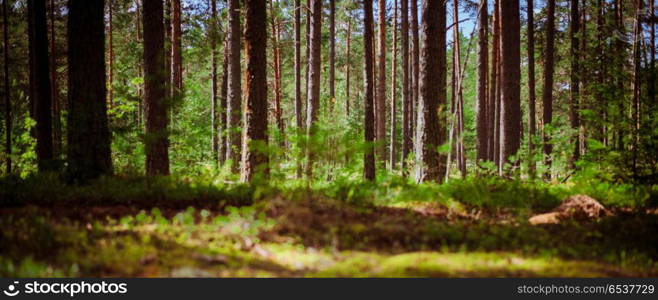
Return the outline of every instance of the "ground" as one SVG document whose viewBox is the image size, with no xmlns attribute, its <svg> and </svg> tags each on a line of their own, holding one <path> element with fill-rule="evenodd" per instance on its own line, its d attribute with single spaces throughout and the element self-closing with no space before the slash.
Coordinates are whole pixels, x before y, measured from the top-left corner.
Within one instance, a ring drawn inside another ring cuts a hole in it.
<svg viewBox="0 0 658 300">
<path fill-rule="evenodd" d="M 255 190 L 249 187 L 213 188 L 190 184 L 183 187 L 166 183 L 147 183 L 139 181 L 98 183 L 116 192 L 106 195 L 101 188 L 79 187 L 51 199 L 46 196 L 62 186 L 48 187 L 39 192 L 28 193 L 23 189 L 35 189 L 36 182 L 22 181 L 0 194 L 4 201 L 0 209 L 0 277 L 48 276 L 155 277 L 544 277 L 635 277 L 658 276 L 658 215 L 654 209 L 643 205 L 608 205 L 610 214 L 597 219 L 565 219 L 556 224 L 531 225 L 527 218 L 559 204 L 559 200 L 550 200 L 563 194 L 541 188 L 532 189 L 534 204 L 522 205 L 496 200 L 506 205 L 493 205 L 482 198 L 505 199 L 513 194 L 523 194 L 527 185 L 510 185 L 499 182 L 485 182 L 477 185 L 490 194 L 482 194 L 468 182 L 454 184 L 449 198 L 444 188 L 412 189 L 404 186 L 361 185 L 322 188 L 310 187 Z M 477 201 L 465 199 L 475 194 L 480 194 Z M 405 197 L 390 197 L 396 193 Z"/>
</svg>

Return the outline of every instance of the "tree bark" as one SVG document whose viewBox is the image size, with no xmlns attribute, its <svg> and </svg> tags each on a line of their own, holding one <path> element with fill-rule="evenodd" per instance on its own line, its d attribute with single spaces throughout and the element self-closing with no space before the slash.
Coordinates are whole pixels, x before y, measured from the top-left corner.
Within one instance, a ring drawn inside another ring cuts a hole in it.
<svg viewBox="0 0 658 300">
<path fill-rule="evenodd" d="M 322 0 L 311 0 L 311 6 L 310 46 L 309 75 L 309 89 L 307 97 L 307 130 L 310 141 L 314 137 L 317 130 L 317 123 L 320 101 L 320 83 L 321 61 L 321 36 L 322 4 Z M 313 167 L 315 156 L 315 147 L 307 147 L 307 159 L 306 174 L 308 179 L 311 179 L 313 175 Z"/>
<path fill-rule="evenodd" d="M 242 181 L 251 182 L 257 176 L 267 177 L 269 173 L 268 165 L 269 161 L 268 155 L 265 149 L 268 143 L 267 127 L 268 123 L 268 109 L 266 75 L 267 60 L 266 55 L 267 34 L 266 29 L 266 0 L 246 0 L 245 42 L 247 59 L 246 102 L 247 107 L 244 112 L 245 128 L 242 157 L 243 162 L 241 176 Z"/>
<path fill-rule="evenodd" d="M 163 4 L 162 0 L 143 0 L 143 9 L 144 46 L 145 86 L 146 144 L 145 148 L 146 156 L 146 175 L 169 175 L 169 164 L 168 149 L 169 145 L 168 132 L 168 106 L 165 88 L 164 51 L 164 39 Z"/>
<path fill-rule="evenodd" d="M 329 64 L 329 87 L 330 97 L 329 108 L 332 112 L 335 101 L 335 0 L 329 0 L 330 15 L 329 16 L 329 31 L 330 35 L 329 39 L 330 43 Z"/>
<path fill-rule="evenodd" d="M 346 115 L 349 119 L 350 113 L 350 101 L 351 103 L 350 94 L 350 79 L 351 57 L 351 43 L 352 27 L 351 18 L 348 18 L 347 32 L 346 51 L 346 81 L 345 94 L 346 92 Z"/>
<path fill-rule="evenodd" d="M 478 12 L 479 17 L 478 26 L 478 52 L 477 95 L 477 119 L 476 124 L 477 138 L 476 142 L 477 158 L 478 163 L 488 159 L 487 147 L 488 139 L 488 123 L 487 90 L 488 82 L 487 78 L 488 74 L 488 0 L 481 0 L 479 5 Z"/>
<path fill-rule="evenodd" d="M 415 135 L 415 127 L 417 123 L 417 109 L 419 98 L 419 74 L 420 54 L 418 8 L 418 0 L 408 0 L 410 4 L 411 20 L 411 30 L 412 46 L 409 60 L 410 68 L 410 92 L 411 101 L 409 110 L 411 114 L 409 127 L 410 133 L 411 143 L 413 146 Z"/>
<path fill-rule="evenodd" d="M 373 58 L 373 14 L 372 1 L 368 0 L 363 0 L 364 10 L 364 42 L 365 64 L 365 103 L 364 107 L 365 115 L 364 122 L 365 138 L 365 142 L 369 144 L 373 143 L 375 139 L 374 116 L 374 89 Z M 364 179 L 371 181 L 375 179 L 375 157 L 374 150 L 368 144 L 364 156 Z"/>
<path fill-rule="evenodd" d="M 528 103 L 529 107 L 528 112 L 528 162 L 529 174 L 532 179 L 534 179 L 536 175 L 535 148 L 534 139 L 536 132 L 536 92 L 535 69 L 535 53 L 534 22 L 534 5 L 533 0 L 527 0 L 528 14 L 527 16 L 528 20 L 527 30 L 528 72 L 528 92 L 529 98 Z"/>
<path fill-rule="evenodd" d="M 54 156 L 53 147 L 52 124 L 52 105 L 49 64 L 48 57 L 48 44 L 46 12 L 46 2 L 39 0 L 28 0 L 28 9 L 30 18 L 28 24 L 29 31 L 30 55 L 31 62 L 30 75 L 30 85 L 32 92 L 36 124 L 36 151 L 38 167 L 39 171 L 51 170 L 55 167 L 53 162 Z"/>
<path fill-rule="evenodd" d="M 491 56 L 491 71 L 489 95 L 488 108 L 489 119 L 488 120 L 488 136 L 489 140 L 488 145 L 488 160 L 497 163 L 495 158 L 498 134 L 497 130 L 497 115 L 496 117 L 499 96 L 498 92 L 499 78 L 498 73 L 500 45 L 500 41 L 499 37 L 500 33 L 499 20 L 500 20 L 498 8 L 500 0 L 494 0 L 494 10 L 492 22 L 493 30 Z"/>
<path fill-rule="evenodd" d="M 12 174 L 12 161 L 11 157 L 12 151 L 12 127 L 11 116 L 12 118 L 11 109 L 12 108 L 11 99 L 9 72 L 10 57 L 9 53 L 8 38 L 8 19 L 9 9 L 8 0 L 3 0 L 3 40 L 4 52 L 3 50 L 4 65 L 3 69 L 4 75 L 4 85 L 5 91 L 4 95 L 5 109 L 5 155 L 6 174 Z"/>
<path fill-rule="evenodd" d="M 301 8 L 302 10 L 300 0 L 295 0 L 294 15 L 295 46 L 295 61 L 294 65 L 295 71 L 295 117 L 297 134 L 301 134 L 304 128 L 302 116 L 303 106 L 302 107 L 301 84 Z M 302 178 L 302 167 L 300 159 L 296 158 L 296 170 L 297 178 Z"/>
<path fill-rule="evenodd" d="M 386 10 L 386 1 L 382 0 L 378 0 L 378 54 L 377 91 L 376 106 L 377 110 L 376 115 L 376 131 L 377 159 L 381 164 L 385 164 L 386 158 L 386 92 Z"/>
<path fill-rule="evenodd" d="M 228 89 L 227 116 L 228 120 L 227 147 L 227 159 L 231 160 L 232 164 L 232 170 L 235 172 L 239 171 L 241 151 L 241 121 L 242 113 L 241 104 L 242 100 L 241 79 L 241 36 L 240 13 L 240 0 L 229 0 L 229 20 L 228 41 L 229 45 L 228 58 Z"/>
<path fill-rule="evenodd" d="M 421 28 L 423 40 L 423 47 L 420 54 L 421 61 L 420 66 L 420 87 L 416 135 L 416 155 L 417 159 L 416 174 L 416 182 L 428 181 L 441 182 L 445 174 L 445 163 L 437 149 L 442 144 L 442 133 L 445 129 L 445 124 L 441 122 L 438 114 L 445 104 L 446 78 L 446 44 L 446 3 L 441 1 L 422 1 L 422 24 Z"/>
<path fill-rule="evenodd" d="M 408 0 L 401 0 L 401 37 L 402 59 L 402 122 L 402 166 L 403 174 L 407 174 L 407 158 L 412 150 L 411 137 L 412 133 L 410 129 L 412 115 L 411 108 L 411 102 L 409 82 L 409 45 L 408 38 L 409 34 L 408 23 Z"/>
<path fill-rule="evenodd" d="M 58 53 L 56 47 L 55 20 L 55 0 L 50 0 L 50 7 L 49 11 L 50 17 L 50 70 L 51 90 L 52 108 L 53 130 L 53 151 L 55 159 L 60 159 L 61 157 L 62 146 L 61 121 L 61 112 L 59 92 L 59 88 L 57 72 L 57 57 Z"/>
<path fill-rule="evenodd" d="M 114 63 L 113 40 L 113 0 L 108 0 L 108 49 L 109 70 L 108 73 L 108 100 L 110 110 L 114 106 L 113 99 L 113 79 Z"/>
<path fill-rule="evenodd" d="M 68 0 L 68 125 L 68 136 L 67 155 L 68 165 L 67 174 L 70 180 L 77 182 L 84 182 L 112 172 L 111 147 L 111 135 L 108 127 L 107 116 L 105 59 L 104 20 L 104 0 Z"/>
<path fill-rule="evenodd" d="M 171 29 L 171 76 L 172 100 L 178 100 L 182 97 L 183 87 L 182 69 L 181 34 L 182 34 L 181 27 L 181 0 L 171 0 L 172 5 L 171 10 L 172 14 Z"/>
<path fill-rule="evenodd" d="M 218 33 L 217 32 L 217 0 L 210 0 L 211 8 L 211 17 L 209 33 L 210 35 L 211 59 L 211 135 L 212 159 L 217 166 L 219 162 L 219 150 L 220 124 L 218 120 L 218 111 L 217 113 L 218 97 L 217 60 L 218 59 L 217 40 Z"/>
<path fill-rule="evenodd" d="M 272 31 L 271 37 L 273 61 L 274 84 L 274 110 L 276 125 L 280 133 L 280 147 L 285 147 L 285 141 L 284 137 L 285 133 L 284 125 L 282 117 L 281 96 L 281 77 L 282 71 L 281 50 L 279 42 L 280 38 L 280 31 L 281 23 L 275 16 L 273 0 L 269 0 L 269 4 L 271 13 L 270 23 Z"/>
<path fill-rule="evenodd" d="M 463 106 L 462 77 L 463 77 L 461 65 L 461 55 L 459 23 L 459 9 L 458 0 L 454 0 L 453 4 L 454 30 L 453 29 L 454 37 L 453 39 L 454 43 L 454 67 L 455 81 L 453 84 L 456 90 L 456 121 L 455 119 L 456 127 L 456 143 L 457 165 L 462 177 L 466 178 L 466 164 L 465 151 L 463 137 Z"/>
<path fill-rule="evenodd" d="M 390 120 L 390 138 L 389 165 L 391 170 L 396 170 L 397 143 L 396 131 L 397 103 L 397 52 L 397 30 L 398 20 L 397 22 L 398 14 L 398 5 L 397 7 L 398 0 L 393 0 L 394 4 L 394 11 L 392 33 L 393 38 L 392 43 L 391 85 Z"/>
<path fill-rule="evenodd" d="M 547 127 L 551 125 L 553 112 L 552 107 L 553 97 L 552 93 L 553 89 L 554 63 L 554 49 L 555 13 L 555 0 L 548 0 L 546 42 L 544 57 L 544 77 L 542 101 L 543 103 L 543 122 L 544 126 L 543 133 L 544 144 L 543 148 L 545 157 L 544 160 L 546 167 L 545 179 L 551 179 L 551 165 L 552 161 L 551 157 L 552 151 L 551 135 Z"/>
<path fill-rule="evenodd" d="M 516 155 L 520 147 L 521 133 L 522 128 L 521 121 L 520 94 L 520 23 L 519 0 L 508 0 L 501 3 L 501 42 L 502 46 L 501 55 L 501 68 L 502 74 L 506 74 L 502 77 L 501 134 L 501 167 L 508 162 L 513 169 L 518 167 L 518 158 L 510 158 Z M 501 175 L 503 171 L 502 167 L 500 171 Z"/>
<path fill-rule="evenodd" d="M 570 168 L 575 170 L 575 162 L 579 159 L 581 150 L 580 147 L 581 144 L 579 136 L 580 119 L 579 115 L 580 89 L 580 69 L 579 62 L 581 58 L 580 53 L 580 23 L 579 0 L 571 0 L 570 21 L 570 38 L 571 42 L 570 55 L 571 59 L 570 100 L 570 127 L 576 132 L 574 137 L 572 137 L 571 141 L 574 146 L 574 150 L 572 156 L 569 161 Z"/>
<path fill-rule="evenodd" d="M 648 107 L 652 108 L 655 106 L 656 100 L 656 93 L 655 88 L 656 80 L 655 63 L 656 49 L 655 45 L 656 41 L 655 28 L 655 24 L 653 20 L 655 19 L 655 0 L 649 0 L 650 9 L 649 7 L 651 21 L 650 24 L 650 77 L 648 87 L 649 98 L 651 105 Z"/>
<path fill-rule="evenodd" d="M 230 146 L 227 141 L 228 137 L 228 132 L 230 128 L 227 117 L 228 88 L 229 59 L 229 48 L 228 39 L 225 35 L 224 40 L 224 44 L 222 68 L 223 72 L 220 90 L 220 117 L 221 129 L 220 134 L 221 142 L 219 148 L 219 160 L 224 164 L 227 160 L 228 150 Z"/>
</svg>

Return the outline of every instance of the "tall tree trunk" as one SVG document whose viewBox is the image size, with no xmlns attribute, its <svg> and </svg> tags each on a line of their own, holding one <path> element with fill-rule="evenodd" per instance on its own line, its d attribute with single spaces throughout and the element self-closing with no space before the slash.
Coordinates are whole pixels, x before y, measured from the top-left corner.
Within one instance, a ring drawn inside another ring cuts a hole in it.
<svg viewBox="0 0 658 300">
<path fill-rule="evenodd" d="M 11 109 L 11 96 L 10 89 L 11 91 L 9 76 L 9 66 L 10 62 L 9 58 L 8 33 L 8 11 L 9 9 L 8 0 L 3 0 L 3 40 L 4 52 L 3 50 L 4 65 L 3 69 L 4 75 L 4 85 L 5 91 L 4 95 L 5 109 L 5 155 L 6 173 L 9 174 L 12 172 L 12 162 L 11 158 L 12 150 L 12 139 L 11 135 L 12 127 L 11 116 L 12 118 Z"/>
<path fill-rule="evenodd" d="M 544 57 L 544 76 L 542 102 L 543 102 L 543 134 L 544 144 L 543 148 L 545 157 L 544 158 L 546 168 L 545 179 L 551 179 L 552 150 L 551 135 L 548 129 L 551 125 L 553 112 L 552 106 L 553 98 L 554 55 L 554 42 L 555 20 L 555 0 L 548 0 L 546 39 L 546 43 Z"/>
<path fill-rule="evenodd" d="M 635 7 L 636 13 L 635 17 L 633 45 L 633 95 L 632 122 L 633 144 L 633 171 L 635 176 L 637 176 L 637 157 L 639 141 L 639 135 L 641 115 L 640 101 L 641 97 L 641 82 L 642 78 L 641 69 L 641 56 L 643 51 L 641 50 L 642 28 L 641 16 L 643 7 L 643 0 L 638 0 Z"/>
<path fill-rule="evenodd" d="M 171 96 L 173 100 L 178 100 L 182 97 L 183 85 L 182 73 L 181 32 L 181 0 L 171 0 L 172 5 L 171 10 L 172 13 L 171 28 L 171 80 L 172 95 Z"/>
<path fill-rule="evenodd" d="M 488 149 L 487 144 L 489 139 L 488 136 L 488 109 L 487 105 L 488 101 L 487 97 L 488 75 L 488 0 L 481 0 L 478 9 L 478 48 L 477 99 L 477 120 L 476 127 L 477 135 L 476 146 L 478 163 L 488 160 Z"/>
<path fill-rule="evenodd" d="M 412 145 L 414 142 L 415 127 L 417 123 L 417 109 L 419 98 L 419 80 L 420 48 L 419 39 L 418 0 L 408 0 L 410 4 L 411 20 L 411 28 L 412 46 L 410 62 L 410 95 L 411 99 L 410 106 L 410 111 L 411 115 L 409 128 L 412 141 Z"/>
<path fill-rule="evenodd" d="M 295 0 L 294 15 L 295 44 L 295 75 L 295 117 L 297 134 L 302 134 L 304 126 L 303 128 L 302 112 L 303 110 L 301 94 L 301 8 L 302 10 L 300 0 Z M 301 178 L 302 174 L 302 167 L 300 159 L 298 157 L 296 161 L 297 178 Z"/>
<path fill-rule="evenodd" d="M 501 166 L 500 173 L 502 174 L 502 167 L 504 163 L 510 163 L 514 168 L 518 166 L 518 157 L 511 161 L 511 157 L 516 155 L 520 147 L 521 133 L 520 80 L 521 73 L 520 68 L 520 21 L 519 0 L 508 0 L 501 4 L 501 42 L 502 46 L 501 57 L 501 70 L 503 75 L 501 84 L 502 88 L 501 123 Z"/>
<path fill-rule="evenodd" d="M 598 68 L 597 73 L 597 84 L 598 86 L 596 90 L 596 104 L 597 110 L 600 120 L 598 123 L 598 136 L 601 143 L 607 146 L 607 134 L 606 130 L 607 114 L 607 106 L 604 102 L 604 94 L 603 90 L 604 84 L 604 74 L 605 67 L 603 42 L 604 38 L 604 0 L 598 0 L 597 11 L 597 64 Z"/>
<path fill-rule="evenodd" d="M 423 46 L 420 56 L 421 60 L 420 67 L 420 87 L 416 134 L 416 155 L 417 159 L 416 174 L 416 182 L 428 181 L 441 182 L 445 174 L 445 164 L 437 149 L 442 143 L 442 133 L 445 129 L 445 124 L 441 122 L 438 113 L 445 104 L 446 76 L 446 3 L 441 1 L 422 1 L 422 20 Z"/>
<path fill-rule="evenodd" d="M 374 95 L 373 52 L 373 14 L 372 1 L 368 0 L 363 0 L 364 10 L 364 42 L 365 64 L 365 103 L 364 107 L 365 115 L 364 122 L 365 138 L 365 142 L 369 144 L 375 142 L 374 113 Z M 371 181 L 375 179 L 375 157 L 374 150 L 368 145 L 364 155 L 364 178 Z"/>
<path fill-rule="evenodd" d="M 55 0 L 50 0 L 50 6 L 49 10 L 50 18 L 50 69 L 51 91 L 52 107 L 53 129 L 53 151 L 55 159 L 60 159 L 62 150 L 61 129 L 61 112 L 59 92 L 59 88 L 57 72 L 57 57 L 58 53 L 56 47 L 55 20 Z"/>
<path fill-rule="evenodd" d="M 239 170 L 241 151 L 241 121 L 242 113 L 241 104 L 242 100 L 241 79 L 241 36 L 240 13 L 240 0 L 229 0 L 229 7 L 228 54 L 228 92 L 227 113 L 228 119 L 227 148 L 227 159 L 231 160 L 232 164 L 232 170 L 235 172 Z"/>
<path fill-rule="evenodd" d="M 528 165 L 530 177 L 534 179 L 536 175 L 536 163 L 534 159 L 535 153 L 535 148 L 534 139 L 536 132 L 536 92 L 535 69 L 535 61 L 534 14 L 534 5 L 533 0 L 527 0 L 527 6 L 528 8 L 527 13 L 528 23 L 527 28 L 528 74 L 528 94 L 529 98 L 528 103 L 529 107 L 528 112 Z"/>
<path fill-rule="evenodd" d="M 329 108 L 332 112 L 335 100 L 335 0 L 329 0 L 330 15 L 329 16 L 329 31 L 330 35 L 329 39 L 330 43 L 329 64 L 329 87 L 330 97 Z"/>
<path fill-rule="evenodd" d="M 346 76 L 346 85 L 345 89 L 346 97 L 346 115 L 349 119 L 350 113 L 350 78 L 351 56 L 351 41 L 352 27 L 351 18 L 348 18 L 347 32 L 346 51 L 346 72 L 345 70 Z"/>
<path fill-rule="evenodd" d="M 579 145 L 581 145 L 578 131 L 580 126 L 579 110 L 580 94 L 580 69 L 579 62 L 581 58 L 580 51 L 580 23 L 579 0 L 571 0 L 571 7 L 570 14 L 571 18 L 570 31 L 571 48 L 570 49 L 571 65 L 570 100 L 570 125 L 576 134 L 572 139 L 572 145 L 574 145 L 574 151 L 570 159 L 569 164 L 571 169 L 575 169 L 575 162 L 579 159 L 581 150 Z"/>
<path fill-rule="evenodd" d="M 311 0 L 311 14 L 310 38 L 310 53 L 309 68 L 310 72 L 309 77 L 309 89 L 307 99 L 307 131 L 310 140 L 314 137 L 317 130 L 317 123 L 320 101 L 320 83 L 321 61 L 321 36 L 322 4 L 322 0 Z M 308 179 L 312 179 L 313 173 L 313 167 L 315 156 L 316 147 L 307 147 L 307 159 L 306 174 Z"/>
<path fill-rule="evenodd" d="M 219 162 L 219 144 L 220 128 L 218 120 L 217 103 L 218 98 L 217 61 L 218 57 L 217 42 L 218 33 L 217 32 L 217 0 L 210 0 L 211 8 L 211 17 L 209 33 L 210 35 L 211 59 L 211 138 L 212 156 L 216 166 Z"/>
<path fill-rule="evenodd" d="M 166 96 L 169 102 L 173 104 L 170 97 L 174 94 L 173 89 L 174 85 L 172 83 L 172 69 L 173 60 L 172 57 L 172 28 L 173 30 L 172 21 L 172 0 L 164 0 L 164 26 L 165 32 L 164 45 L 165 85 Z"/>
<path fill-rule="evenodd" d="M 268 154 L 262 150 L 268 143 L 267 127 L 268 123 L 268 105 L 267 96 L 266 71 L 267 62 L 266 53 L 267 36 L 266 27 L 266 0 L 246 0 L 245 42 L 247 59 L 246 102 L 247 107 L 244 113 L 245 128 L 242 157 L 243 164 L 241 175 L 242 181 L 249 182 L 253 180 L 256 175 L 267 177 L 269 173 L 268 165 L 269 161 Z"/>
<path fill-rule="evenodd" d="M 402 122 L 402 166 L 403 174 L 407 174 L 406 161 L 411 151 L 412 133 L 410 129 L 412 114 L 410 110 L 412 101 L 410 93 L 409 80 L 409 44 L 408 39 L 409 35 L 408 20 L 408 0 L 401 0 L 401 37 L 402 59 Z"/>
<path fill-rule="evenodd" d="M 221 126 L 220 135 L 219 158 L 220 162 L 225 163 L 228 158 L 228 150 L 230 146 L 227 141 L 228 131 L 230 127 L 228 123 L 227 108 L 228 104 L 228 84 L 229 62 L 229 45 L 227 35 L 224 38 L 224 44 L 222 68 L 222 78 L 220 90 L 220 120 Z"/>
<path fill-rule="evenodd" d="M 107 32 L 108 38 L 108 58 L 109 62 L 108 79 L 108 96 L 109 108 L 112 108 L 114 106 L 113 99 L 113 79 L 114 63 L 113 40 L 113 0 L 108 0 L 108 34 Z"/>
<path fill-rule="evenodd" d="M 169 106 L 166 99 L 164 60 L 165 55 L 164 39 L 163 6 L 162 0 L 143 0 L 143 19 L 144 37 L 145 95 L 146 143 L 145 149 L 146 155 L 146 175 L 169 175 L 169 164 L 168 149 L 169 145 L 168 132 L 168 116 Z"/>
<path fill-rule="evenodd" d="M 52 106 L 50 78 L 48 55 L 48 42 L 46 12 L 46 2 L 41 0 L 28 0 L 28 8 L 30 19 L 28 23 L 29 32 L 30 54 L 31 63 L 30 74 L 30 87 L 32 91 L 36 124 L 36 150 L 38 169 L 41 171 L 49 170 L 54 168 L 53 157 L 54 159 L 53 147 L 52 124 Z"/>
<path fill-rule="evenodd" d="M 281 72 L 282 68 L 281 63 L 281 51 L 279 43 L 280 35 L 280 21 L 275 16 L 273 2 L 273 0 L 269 0 L 269 4 L 271 13 L 270 23 L 272 31 L 271 37 L 273 61 L 274 84 L 274 110 L 276 125 L 280 133 L 280 147 L 285 147 L 285 140 L 283 137 L 285 133 L 284 125 L 282 117 L 281 96 Z"/>
<path fill-rule="evenodd" d="M 493 31 L 491 57 L 491 71 L 489 95 L 488 108 L 489 117 L 488 122 L 488 136 L 489 140 L 488 145 L 488 159 L 494 162 L 496 161 L 495 157 L 498 133 L 497 132 L 497 120 L 496 116 L 497 110 L 497 104 L 499 96 L 498 93 L 499 78 L 498 73 L 500 45 L 499 37 L 500 33 L 499 20 L 500 20 L 499 13 L 497 8 L 499 5 L 500 0 L 494 0 L 494 12 L 492 21 Z"/>
<path fill-rule="evenodd" d="M 142 31 L 141 25 L 142 21 L 142 15 L 141 13 L 142 9 L 141 4 L 141 0 L 135 0 L 135 7 L 136 5 L 135 13 L 136 19 L 135 23 L 136 29 L 136 42 L 140 44 L 143 43 L 142 36 L 143 36 Z M 144 111 L 143 98 L 144 87 L 143 84 L 138 86 L 137 92 L 138 96 L 137 105 L 136 122 L 138 127 L 142 127 L 143 122 Z M 144 77 L 144 61 L 140 61 L 138 69 L 139 69 L 139 77 L 142 78 Z"/>
<path fill-rule="evenodd" d="M 397 7 L 398 0 L 393 0 L 394 4 L 394 11 L 392 33 L 393 38 L 392 43 L 391 85 L 390 120 L 390 138 L 389 165 L 391 170 L 396 170 L 397 141 L 396 133 L 397 101 L 397 39 L 397 31 L 398 5 Z"/>
<path fill-rule="evenodd" d="M 386 1 L 380 0 L 378 3 L 378 52 L 377 91 L 376 106 L 377 110 L 376 117 L 376 132 L 377 154 L 377 159 L 381 164 L 385 164 L 386 160 L 386 88 L 386 8 Z"/>
<path fill-rule="evenodd" d="M 466 176 L 466 163 L 463 139 L 463 97 L 461 81 L 462 83 L 461 55 L 459 23 L 459 9 L 458 0 L 454 0 L 453 5 L 454 28 L 453 33 L 454 49 L 453 53 L 455 62 L 454 67 L 455 81 L 453 84 L 456 90 L 456 97 L 455 101 L 456 107 L 456 117 L 455 121 L 456 125 L 456 141 L 457 165 L 463 178 Z"/>
<path fill-rule="evenodd" d="M 104 20 L 104 0 L 68 0 L 68 122 L 67 126 L 68 130 L 67 156 L 68 166 L 67 174 L 70 180 L 77 182 L 83 182 L 112 172 L 111 148 L 111 135 L 108 127 L 107 116 L 105 59 Z M 153 4 L 147 0 L 146 3 Z"/>
<path fill-rule="evenodd" d="M 625 93 L 626 75 L 624 70 L 626 57 L 626 51 L 623 39 L 617 38 L 614 43 L 617 60 L 616 65 L 617 69 L 616 76 L 616 85 L 617 113 L 617 118 L 615 122 L 617 129 L 615 133 L 616 137 L 615 145 L 617 150 L 621 151 L 625 150 L 625 127 L 628 126 L 625 109 Z M 615 10 L 615 22 L 616 30 L 621 34 L 626 34 L 623 18 L 623 0 L 614 0 Z"/>
<path fill-rule="evenodd" d="M 656 102 L 656 95 L 655 86 L 656 82 L 655 61 L 656 49 L 655 45 L 656 41 L 655 28 L 655 0 L 649 0 L 650 9 L 649 7 L 651 21 L 650 26 L 650 78 L 648 86 L 648 91 L 650 103 L 651 103 L 650 108 L 653 108 Z"/>
</svg>

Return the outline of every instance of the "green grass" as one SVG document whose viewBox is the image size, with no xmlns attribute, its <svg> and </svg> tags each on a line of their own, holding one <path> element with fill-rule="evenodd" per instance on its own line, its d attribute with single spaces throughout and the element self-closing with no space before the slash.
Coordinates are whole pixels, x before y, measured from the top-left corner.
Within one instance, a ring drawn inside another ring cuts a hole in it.
<svg viewBox="0 0 658 300">
<path fill-rule="evenodd" d="M 217 277 L 455 277 L 658 276 L 658 216 L 653 208 L 656 187 L 577 181 L 556 185 L 486 178 L 471 178 L 442 185 L 416 185 L 397 177 L 387 177 L 374 184 L 347 179 L 315 184 L 309 187 L 301 181 L 250 186 L 213 179 L 202 182 L 177 178 L 105 178 L 86 186 L 68 186 L 52 175 L 23 178 L 0 178 L 0 277 L 124 276 L 155 277 L 168 276 Z M 587 192 L 598 195 L 598 199 L 614 211 L 614 216 L 588 221 L 568 220 L 559 224 L 532 226 L 527 221 L 528 216 L 554 208 L 567 195 Z"/>
</svg>

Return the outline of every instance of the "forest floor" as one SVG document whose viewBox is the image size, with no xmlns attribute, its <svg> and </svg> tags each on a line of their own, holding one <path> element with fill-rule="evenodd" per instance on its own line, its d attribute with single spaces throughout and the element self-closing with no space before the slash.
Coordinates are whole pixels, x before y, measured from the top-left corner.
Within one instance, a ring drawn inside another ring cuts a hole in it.
<svg viewBox="0 0 658 300">
<path fill-rule="evenodd" d="M 646 205 L 618 204 L 602 201 L 612 213 L 599 219 L 565 219 L 555 224 L 531 225 L 527 218 L 556 206 L 562 194 L 574 192 L 566 189 L 560 193 L 542 188 L 528 190 L 529 185 L 519 184 L 510 186 L 499 181 L 474 184 L 466 182 L 453 184 L 449 198 L 445 191 L 431 187 L 409 194 L 408 187 L 381 183 L 377 186 L 356 184 L 351 187 L 259 191 L 245 186 L 220 189 L 198 186 L 126 181 L 100 183 L 96 186 L 66 189 L 56 185 L 41 187 L 42 180 L 22 181 L 3 179 L 0 185 L 0 234 L 0 277 L 52 276 L 151 277 L 570 277 L 599 277 L 658 276 L 658 212 Z M 498 201 L 519 195 L 547 204 L 520 205 L 511 200 L 501 205 L 492 205 L 484 200 Z M 462 198 L 479 194 L 480 200 Z"/>
</svg>

